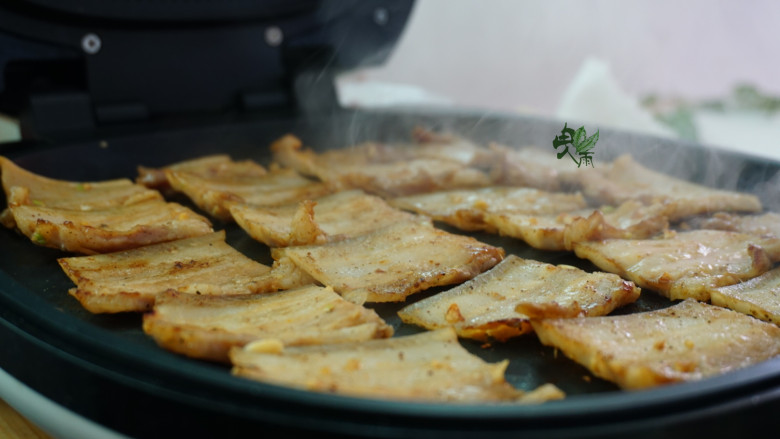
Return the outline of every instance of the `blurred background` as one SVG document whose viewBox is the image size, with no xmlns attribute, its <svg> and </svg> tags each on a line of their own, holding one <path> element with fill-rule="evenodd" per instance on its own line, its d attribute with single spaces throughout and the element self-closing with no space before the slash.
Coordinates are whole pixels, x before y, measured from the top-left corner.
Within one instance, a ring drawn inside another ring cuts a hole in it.
<svg viewBox="0 0 780 439">
<path fill-rule="evenodd" d="M 628 1 L 608 0 L 418 0 L 406 28 L 392 55 L 382 66 L 352 71 L 338 77 L 339 98 L 343 105 L 359 107 L 421 105 L 466 107 L 498 112 L 513 112 L 582 121 L 589 132 L 605 126 L 689 139 L 716 146 L 780 158 L 780 58 L 776 54 L 780 38 L 780 2 L 768 0 L 632 0 Z"/>
<path fill-rule="evenodd" d="M 383 63 L 342 73 L 336 79 L 338 99 L 343 106 L 362 108 L 394 106 L 429 106 L 536 115 L 585 124 L 588 133 L 605 126 L 662 136 L 676 137 L 780 160 L 780 58 L 776 54 L 780 36 L 780 2 L 769 0 L 416 0 L 410 17 L 395 48 Z M 367 3 L 367 8 L 375 8 L 373 19 L 379 26 L 396 22 L 392 7 Z M 0 116 L 0 141 L 19 137 L 19 129 L 14 120 Z M 0 55 L 11 51 L 0 42 Z M 348 8 L 337 1 L 330 6 Z"/>
</svg>

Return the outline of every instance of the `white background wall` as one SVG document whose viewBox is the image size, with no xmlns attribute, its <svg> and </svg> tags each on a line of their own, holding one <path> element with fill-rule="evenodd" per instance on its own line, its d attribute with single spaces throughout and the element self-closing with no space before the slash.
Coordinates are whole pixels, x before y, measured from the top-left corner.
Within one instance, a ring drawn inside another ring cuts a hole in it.
<svg viewBox="0 0 780 439">
<path fill-rule="evenodd" d="M 637 96 L 654 93 L 695 98 L 718 97 L 727 94 L 737 82 L 750 82 L 767 92 L 780 95 L 780 2 L 769 0 L 577 0 L 418 0 L 410 21 L 393 55 L 384 66 L 354 74 L 347 78 L 417 85 L 434 94 L 445 96 L 462 105 L 553 114 L 565 90 L 586 58 L 596 57 L 606 61 L 623 90 Z"/>
</svg>

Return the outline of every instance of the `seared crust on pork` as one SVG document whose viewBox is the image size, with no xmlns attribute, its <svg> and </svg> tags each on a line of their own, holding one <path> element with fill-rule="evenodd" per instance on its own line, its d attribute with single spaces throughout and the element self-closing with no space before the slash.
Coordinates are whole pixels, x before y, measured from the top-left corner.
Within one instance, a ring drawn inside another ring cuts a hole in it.
<svg viewBox="0 0 780 439">
<path fill-rule="evenodd" d="M 711 303 L 753 316 L 760 319 L 780 325 L 780 268 L 775 268 L 755 278 L 736 284 L 710 290 Z"/>
<path fill-rule="evenodd" d="M 385 198 L 444 189 L 486 186 L 490 183 L 489 176 L 479 169 L 470 167 L 461 161 L 442 157 L 437 154 L 427 156 L 418 152 L 413 148 L 394 147 L 389 145 L 374 143 L 368 143 L 347 148 L 317 152 L 311 149 L 303 148 L 303 143 L 295 136 L 287 135 L 275 141 L 271 148 L 274 160 L 282 166 L 292 168 L 305 175 L 317 178 L 335 190 L 360 189 Z"/>
<path fill-rule="evenodd" d="M 128 179 L 120 179 L 92 182 L 78 182 L 53 179 L 30 172 L 20 167 L 7 158 L 0 156 L 0 175 L 8 203 L 13 203 L 21 205 L 31 205 L 56 209 L 83 211 L 97 210 L 130 205 L 153 200 L 163 200 L 161 194 L 142 185 L 136 184 Z M 13 188 L 22 188 L 13 192 Z"/>
<path fill-rule="evenodd" d="M 288 258 L 299 268 L 322 284 L 331 287 L 346 298 L 357 303 L 403 301 L 407 296 L 431 287 L 458 283 L 472 278 L 500 262 L 504 255 L 504 250 L 478 241 L 473 238 L 449 233 L 433 227 L 429 220 L 407 220 L 374 231 L 368 234 L 322 245 L 316 245 L 280 248 L 273 253 L 274 259 Z"/>
<path fill-rule="evenodd" d="M 743 233 L 752 235 L 762 238 L 768 238 L 764 242 L 764 248 L 773 262 L 780 262 L 780 247 L 777 245 L 780 241 L 771 238 L 780 238 L 780 213 L 772 212 L 766 212 L 759 214 L 740 214 L 724 212 L 719 212 L 709 217 L 697 217 L 690 220 L 686 221 L 686 225 L 702 229 L 724 230 Z"/>
<path fill-rule="evenodd" d="M 239 175 L 245 177 L 255 177 L 264 175 L 268 172 L 264 167 L 251 160 L 235 161 L 228 154 L 215 154 L 182 161 L 160 168 L 154 168 L 142 166 L 137 166 L 138 174 L 136 178 L 136 183 L 165 192 L 172 190 L 165 171 L 186 172 L 208 179 L 233 178 Z"/>
<path fill-rule="evenodd" d="M 755 195 L 711 188 L 672 177 L 649 169 L 634 161 L 630 155 L 622 155 L 607 165 L 587 170 L 578 175 L 578 182 L 584 194 L 594 203 L 616 205 L 628 200 L 638 200 L 645 204 L 664 203 L 667 207 L 667 211 L 670 221 L 676 221 L 691 216 L 721 211 L 742 212 L 760 212 L 763 208 L 761 202 Z"/>
<path fill-rule="evenodd" d="M 450 328 L 407 336 L 374 340 L 358 343 L 347 343 L 317 346 L 289 347 L 260 342 L 231 350 L 230 358 L 234 366 L 232 371 L 234 375 L 275 384 L 286 385 L 313 391 L 334 393 L 355 396 L 401 400 L 452 402 L 537 402 L 564 397 L 564 393 L 550 384 L 528 393 L 516 389 L 505 380 L 504 373 L 509 361 L 490 364 L 468 352 L 459 344 L 456 333 Z"/>
<path fill-rule="evenodd" d="M 630 199 L 617 207 L 603 206 L 597 209 L 588 208 L 553 214 L 530 214 L 523 212 L 496 212 L 484 214 L 484 221 L 496 229 L 499 234 L 520 239 L 535 249 L 560 251 L 573 249 L 574 244 L 578 242 L 595 241 L 613 238 L 649 238 L 665 231 L 669 224 L 664 206 L 658 204 L 647 206 Z"/>
<path fill-rule="evenodd" d="M 524 188 L 492 186 L 482 188 L 440 191 L 394 198 L 389 200 L 390 204 L 399 208 L 430 216 L 434 220 L 444 222 L 462 230 L 471 231 L 483 230 L 496 233 L 495 225 L 485 222 L 484 216 L 489 213 L 506 212 L 524 213 L 531 215 L 560 213 L 585 208 L 587 204 L 581 194 L 553 193 L 531 188 Z"/>
<path fill-rule="evenodd" d="M 173 189 L 184 193 L 201 209 L 211 216 L 224 221 L 232 221 L 229 207 L 230 203 L 246 203 L 264 206 L 272 206 L 316 198 L 332 191 L 323 184 L 304 177 L 292 169 L 273 169 L 267 173 L 244 172 L 246 166 L 238 164 L 214 176 L 206 176 L 191 172 L 169 169 L 165 171 L 167 179 Z"/>
<path fill-rule="evenodd" d="M 625 389 L 640 389 L 677 382 L 698 380 L 745 367 L 780 355 L 780 328 L 737 312 L 689 299 L 665 309 L 619 316 L 587 317 L 571 319 L 548 319 L 532 321 L 534 329 L 543 344 L 553 346 L 575 361 L 586 367 L 595 375 L 615 383 Z"/>
<path fill-rule="evenodd" d="M 230 212 L 239 226 L 255 239 L 271 247 L 285 247 L 291 245 L 321 244 L 361 235 L 396 222 L 411 219 L 413 215 L 392 207 L 379 197 L 367 194 L 359 190 L 349 190 L 321 197 L 314 201 L 308 200 L 298 203 L 279 206 L 258 206 L 242 203 L 235 203 L 230 206 Z"/>
<path fill-rule="evenodd" d="M 392 336 L 394 330 L 373 311 L 345 300 L 331 289 L 312 285 L 289 290 L 264 294 L 213 296 L 185 294 L 170 290 L 158 296 L 152 312 L 144 315 L 143 328 L 163 348 L 192 357 L 216 361 L 227 362 L 230 348 L 239 347 L 256 340 L 271 340 L 287 346 L 296 346 L 365 341 L 374 338 L 384 338 Z"/>
<path fill-rule="evenodd" d="M 141 203 L 152 200 L 162 201 L 163 197 L 159 192 L 134 183 L 128 179 L 119 179 L 94 182 L 79 182 L 53 179 L 30 172 L 20 167 L 7 158 L 0 156 L 0 176 L 8 205 L 28 205 L 62 210 L 85 211 L 107 209 Z M 6 208 L 0 214 L 0 224 L 10 228 L 16 227 L 14 216 L 10 209 Z"/>
<path fill-rule="evenodd" d="M 761 275 L 772 267 L 772 263 L 762 245 L 776 245 L 777 238 L 759 238 L 741 233 L 713 230 L 694 231 L 673 233 L 658 239 L 609 239 L 601 241 L 579 242 L 574 245 L 574 251 L 577 256 L 591 261 L 602 270 L 617 274 L 636 283 L 641 288 L 655 291 L 673 300 L 689 298 L 708 301 L 710 289 L 733 284 Z"/>
<path fill-rule="evenodd" d="M 77 286 L 68 292 L 92 313 L 110 313 L 134 311 L 145 311 L 151 309 L 157 295 L 170 289 L 183 293 L 203 295 L 231 295 L 255 293 L 275 290 L 279 286 L 269 275 L 271 268 L 246 257 L 226 243 L 224 230 L 197 237 L 143 247 L 126 251 L 100 255 L 60 258 L 58 262 L 66 274 Z"/>
<path fill-rule="evenodd" d="M 551 191 L 564 191 L 577 190 L 579 175 L 584 171 L 574 167 L 570 161 L 557 159 L 555 153 L 536 147 L 528 147 L 514 148 L 492 142 L 489 147 L 493 154 L 493 161 L 490 168 L 490 174 L 493 184 L 528 187 Z M 601 166 L 600 162 L 595 166 Z"/>
<path fill-rule="evenodd" d="M 589 273 L 574 267 L 553 265 L 509 255 L 500 263 L 488 271 L 454 288 L 419 301 L 400 310 L 398 314 L 405 323 L 418 325 L 430 330 L 445 327 L 453 327 L 459 336 L 487 341 L 493 339 L 502 341 L 531 331 L 530 319 L 604 315 L 619 307 L 638 300 L 640 289 L 614 274 L 600 273 Z"/>
<path fill-rule="evenodd" d="M 213 231 L 210 221 L 186 207 L 175 203 L 158 200 L 151 200 L 146 202 L 97 210 L 76 211 L 30 205 L 10 204 L 9 208 L 17 228 L 35 244 L 81 254 L 92 254 L 105 253 L 130 249 L 152 244 L 203 235 Z"/>
</svg>

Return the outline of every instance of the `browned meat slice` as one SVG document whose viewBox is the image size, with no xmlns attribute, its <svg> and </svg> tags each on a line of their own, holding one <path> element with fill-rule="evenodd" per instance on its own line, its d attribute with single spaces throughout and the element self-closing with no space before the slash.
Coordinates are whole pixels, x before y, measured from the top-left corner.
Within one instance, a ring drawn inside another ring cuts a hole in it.
<svg viewBox="0 0 780 439">
<path fill-rule="evenodd" d="M 170 290 L 158 296 L 152 312 L 143 316 L 143 330 L 163 348 L 192 357 L 223 362 L 229 362 L 228 353 L 231 347 L 239 347 L 256 340 L 293 346 L 356 342 L 392 336 L 394 330 L 373 311 L 347 301 L 330 289 L 313 285 L 275 293 L 232 296 L 211 296 L 184 294 Z"/>
<path fill-rule="evenodd" d="M 418 325 L 428 329 L 453 327 L 459 336 L 486 341 L 492 339 L 502 341 L 532 331 L 529 314 L 535 319 L 546 318 L 606 315 L 616 308 L 638 300 L 640 289 L 614 274 L 600 273 L 588 273 L 572 266 L 556 266 L 509 255 L 500 263 L 488 271 L 452 289 L 421 300 L 400 310 L 398 314 L 405 323 Z"/>
<path fill-rule="evenodd" d="M 376 230 L 368 234 L 322 245 L 303 246 L 280 248 L 273 254 L 275 259 L 289 259 L 299 268 L 322 284 L 331 287 L 347 299 L 357 303 L 403 301 L 409 295 L 431 287 L 457 283 L 471 278 L 500 262 L 504 255 L 504 250 L 480 242 L 473 238 L 449 233 L 432 227 L 429 221 L 414 220 L 402 222 Z"/>
<path fill-rule="evenodd" d="M 519 239 L 535 249 L 557 251 L 566 250 L 564 234 L 567 226 L 583 215 L 592 215 L 596 209 L 584 209 L 574 212 L 565 212 L 558 214 L 530 214 L 519 212 L 502 212 L 488 213 L 484 215 L 484 221 L 501 235 Z"/>
<path fill-rule="evenodd" d="M 489 184 L 487 176 L 481 171 L 463 166 L 455 162 L 433 159 L 415 159 L 407 161 L 375 164 L 350 168 L 344 167 L 333 169 L 325 176 L 324 180 L 336 188 L 342 190 L 355 188 L 387 198 L 404 195 L 454 188 L 467 188 L 485 186 Z"/>
<path fill-rule="evenodd" d="M 411 219 L 413 215 L 392 207 L 380 198 L 355 189 L 321 197 L 314 201 L 267 207 L 238 203 L 230 205 L 230 213 L 239 225 L 255 239 L 272 247 L 283 247 L 291 245 L 320 244 L 357 236 L 400 221 Z"/>
<path fill-rule="evenodd" d="M 275 290 L 276 286 L 269 274 L 271 268 L 246 257 L 225 242 L 225 231 L 220 231 L 197 237 L 147 246 L 126 251 L 100 255 L 60 258 L 58 262 L 66 274 L 77 286 L 69 291 L 85 308 L 94 313 L 112 313 L 130 311 L 145 311 L 151 308 L 158 294 L 170 289 L 184 293 L 206 295 L 228 295 L 247 294 Z"/>
<path fill-rule="evenodd" d="M 780 237 L 780 213 L 772 212 L 766 212 L 761 214 L 749 215 L 745 215 L 723 212 L 719 212 L 707 217 L 697 217 L 685 222 L 696 228 L 735 231 L 765 237 Z"/>
<path fill-rule="evenodd" d="M 316 151 L 310 148 L 304 148 L 302 141 L 296 136 L 289 134 L 278 139 L 272 143 L 271 148 L 274 162 L 284 167 L 294 169 L 306 176 L 319 178 L 323 180 L 328 176 L 328 170 L 333 168 L 346 167 L 350 168 L 364 166 L 374 163 L 389 163 L 396 161 L 409 159 L 400 151 L 394 150 L 390 145 L 379 143 L 369 142 L 340 149 L 332 149 L 324 151 Z"/>
<path fill-rule="evenodd" d="M 714 189 L 672 177 L 649 169 L 634 161 L 631 156 L 625 155 L 616 159 L 610 164 L 596 168 L 589 168 L 586 172 L 579 174 L 579 182 L 586 197 L 600 204 L 610 204 L 615 205 L 631 199 L 640 201 L 645 204 L 662 203 L 667 204 L 670 221 L 676 221 L 689 216 L 722 211 L 758 212 L 762 210 L 761 202 L 755 195 Z"/>
<path fill-rule="evenodd" d="M 368 144 L 347 148 L 319 152 L 309 149 L 304 149 L 301 141 L 293 136 L 289 135 L 276 141 L 272 146 L 274 160 L 283 165 L 295 169 L 305 175 L 316 177 L 336 190 L 361 189 L 369 193 L 386 197 L 391 197 L 444 189 L 485 186 L 489 184 L 489 177 L 479 169 L 469 167 L 455 160 L 421 156 L 410 157 L 401 150 L 383 144 Z"/>
<path fill-rule="evenodd" d="M 448 328 L 408 336 L 365 341 L 360 343 L 347 343 L 318 346 L 287 347 L 261 342 L 251 343 L 242 348 L 233 348 L 230 353 L 234 374 L 245 378 L 314 391 L 334 393 L 359 397 L 442 402 L 540 402 L 564 397 L 563 393 L 550 384 L 528 393 L 518 390 L 506 381 L 504 374 L 509 361 L 490 364 L 470 353 L 461 346 L 454 331 Z"/>
<path fill-rule="evenodd" d="M 773 212 L 766 212 L 761 214 L 749 215 L 743 215 L 723 212 L 719 212 L 709 217 L 697 217 L 690 220 L 686 221 L 687 225 L 703 229 L 725 230 L 749 234 L 761 238 L 766 238 L 763 242 L 763 246 L 771 260 L 774 262 L 780 262 L 780 240 L 773 238 L 780 238 L 780 214 Z"/>
<path fill-rule="evenodd" d="M 579 194 L 553 193 L 531 188 L 499 187 L 492 187 L 443 191 L 399 197 L 389 200 L 390 204 L 399 208 L 427 215 L 435 220 L 444 222 L 466 231 L 485 230 L 495 232 L 495 228 L 483 221 L 486 213 L 513 212 L 531 214 L 550 214 L 583 209 L 586 205 L 584 198 Z"/>
<path fill-rule="evenodd" d="M 595 241 L 618 238 L 625 239 L 638 239 L 649 238 L 660 234 L 668 230 L 669 225 L 667 205 L 659 204 L 645 205 L 633 200 L 629 200 L 616 207 L 603 206 L 588 215 L 576 216 L 572 215 L 572 221 L 565 227 L 563 236 L 565 250 L 571 250 L 576 242 Z"/>
<path fill-rule="evenodd" d="M 53 179 L 33 173 L 21 168 L 7 158 L 0 156 L 0 171 L 4 190 L 9 204 L 28 205 L 43 207 L 81 211 L 86 211 L 124 206 L 145 202 L 151 200 L 163 200 L 160 193 L 137 184 L 127 179 L 120 179 L 96 182 L 76 182 Z M 11 221 L 13 217 L 7 211 L 4 215 Z M 6 225 L 13 227 L 12 221 Z"/>
<path fill-rule="evenodd" d="M 465 138 L 453 134 L 435 132 L 419 126 L 412 130 L 409 142 L 384 143 L 376 142 L 366 142 L 344 148 L 331 149 L 319 152 L 309 148 L 304 148 L 301 140 L 294 135 L 288 134 L 278 139 L 271 147 L 275 162 L 285 167 L 293 168 L 306 175 L 314 177 L 326 168 L 337 168 L 341 166 L 359 166 L 371 164 L 388 163 L 418 159 L 431 159 L 455 162 L 465 166 L 480 168 L 490 166 L 495 158 L 495 152 L 479 145 Z"/>
<path fill-rule="evenodd" d="M 578 189 L 578 175 L 585 171 L 578 169 L 575 163 L 567 159 L 558 159 L 553 151 L 546 151 L 537 147 L 531 147 L 513 148 L 495 143 L 490 145 L 490 149 L 494 152 L 494 159 L 490 173 L 492 179 L 495 184 L 530 187 L 551 191 L 562 191 Z"/>
<path fill-rule="evenodd" d="M 291 289 L 310 284 L 316 284 L 318 281 L 296 265 L 295 262 L 284 254 L 284 248 L 272 248 L 271 253 L 274 260 L 271 272 L 269 275 L 269 279 L 277 290 Z"/>
<path fill-rule="evenodd" d="M 268 173 L 248 172 L 246 163 L 238 163 L 231 166 L 217 173 L 204 175 L 192 172 L 169 169 L 165 171 L 167 179 L 173 189 L 181 192 L 188 196 L 197 206 L 210 215 L 223 221 L 233 220 L 229 210 L 229 203 L 246 203 L 265 206 L 279 205 L 318 197 L 331 192 L 324 184 L 310 180 L 291 169 L 273 169 Z"/>
<path fill-rule="evenodd" d="M 780 325 L 780 268 L 776 268 L 755 278 L 736 284 L 710 290 L 711 304 L 725 307 Z"/>
<path fill-rule="evenodd" d="M 440 133 L 418 126 L 412 132 L 413 143 L 410 147 L 406 158 L 414 157 L 419 158 L 425 157 L 456 161 L 464 165 L 477 168 L 489 168 L 495 160 L 495 152 L 463 137 L 450 133 Z"/>
<path fill-rule="evenodd" d="M 753 278 L 769 270 L 773 264 L 762 246 L 766 245 L 776 247 L 778 238 L 762 238 L 734 232 L 711 230 L 700 230 L 687 232 L 671 233 L 660 239 L 608 239 L 603 241 L 579 242 L 574 245 L 575 255 L 589 260 L 603 270 L 617 274 L 636 283 L 640 288 L 653 290 L 673 300 L 689 298 L 709 301 L 709 289 L 733 284 Z"/>
<path fill-rule="evenodd" d="M 268 172 L 264 167 L 251 160 L 235 161 L 227 154 L 215 154 L 182 161 L 160 168 L 152 168 L 138 165 L 138 174 L 136 182 L 155 189 L 166 191 L 171 189 L 165 171 L 188 172 L 209 180 L 229 178 L 236 180 L 240 178 L 251 178 L 264 175 Z"/>
<path fill-rule="evenodd" d="M 588 208 L 570 211 L 557 214 L 530 214 L 522 212 L 498 212 L 485 214 L 484 220 L 502 235 L 521 239 L 532 247 L 542 250 L 571 250 L 576 242 L 600 240 L 614 238 L 647 238 L 657 235 L 668 228 L 668 221 L 665 206 L 658 204 L 646 206 L 636 201 L 629 200 L 617 207 L 605 206 L 598 209 Z"/>
<path fill-rule="evenodd" d="M 690 299 L 665 309 L 628 315 L 533 321 L 533 328 L 543 344 L 553 346 L 600 377 L 613 382 L 626 389 L 641 389 L 669 383 L 698 380 L 745 367 L 780 355 L 780 328 L 740 313 Z"/>
<path fill-rule="evenodd" d="M 75 211 L 30 205 L 10 205 L 9 209 L 19 230 L 33 242 L 39 245 L 77 253 L 88 254 L 105 253 L 129 249 L 151 244 L 203 235 L 213 231 L 211 224 L 208 220 L 189 209 L 176 203 L 168 203 L 156 199 L 141 203 L 98 210 Z"/>
<path fill-rule="evenodd" d="M 1 216 L 3 225 L 16 228 L 36 244 L 73 252 L 91 254 L 121 250 L 161 242 L 201 235 L 212 231 L 210 222 L 185 207 L 172 203 L 165 203 L 160 193 L 125 179 L 96 182 L 75 182 L 52 179 L 26 171 L 4 157 L 0 157 L 3 184 L 9 206 Z"/>
</svg>

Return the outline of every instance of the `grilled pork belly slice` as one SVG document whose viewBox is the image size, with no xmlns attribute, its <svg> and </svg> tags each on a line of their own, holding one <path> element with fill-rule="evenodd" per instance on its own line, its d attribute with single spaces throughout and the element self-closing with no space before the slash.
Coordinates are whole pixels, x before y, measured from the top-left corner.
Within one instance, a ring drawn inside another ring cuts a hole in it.
<svg viewBox="0 0 780 439">
<path fill-rule="evenodd" d="M 479 170 L 465 167 L 455 162 L 435 159 L 416 159 L 407 161 L 390 163 L 373 164 L 368 166 L 344 167 L 331 169 L 323 180 L 339 190 L 355 188 L 387 198 L 405 195 L 452 188 L 467 188 L 485 186 L 489 185 L 489 178 Z"/>
<path fill-rule="evenodd" d="M 460 345 L 454 331 L 449 328 L 407 336 L 361 342 L 316 346 L 288 347 L 260 341 L 229 351 L 234 375 L 255 380 L 313 391 L 333 393 L 360 397 L 405 400 L 451 402 L 541 402 L 565 397 L 562 391 L 549 384 L 527 393 L 515 388 L 504 379 L 508 360 L 490 364 L 470 353 Z"/>
<path fill-rule="evenodd" d="M 590 317 L 570 319 L 546 319 L 531 322 L 542 343 L 560 349 L 565 355 L 589 369 L 595 375 L 613 382 L 625 389 L 641 389 L 669 383 L 698 380 L 742 368 L 780 355 L 780 328 L 734 311 L 689 299 L 665 309 L 619 316 Z"/>
<path fill-rule="evenodd" d="M 304 148 L 302 141 L 294 135 L 289 134 L 281 137 L 271 145 L 274 161 L 283 166 L 293 168 L 306 175 L 314 177 L 324 168 L 336 168 L 342 166 L 360 166 L 372 164 L 400 162 L 418 159 L 432 159 L 458 163 L 462 165 L 477 168 L 489 167 L 495 161 L 495 152 L 462 137 L 449 133 L 440 133 L 418 126 L 412 130 L 409 142 L 384 143 L 380 142 L 365 142 L 360 144 L 318 152 L 310 148 Z"/>
<path fill-rule="evenodd" d="M 532 331 L 528 315 L 536 319 L 547 318 L 606 315 L 618 307 L 636 301 L 641 293 L 638 287 L 614 274 L 600 273 L 588 273 L 572 266 L 557 266 L 510 255 L 490 270 L 454 288 L 419 301 L 402 309 L 398 313 L 403 322 L 418 325 L 428 329 L 453 327 L 459 336 L 486 341 L 493 339 L 501 341 Z"/>
<path fill-rule="evenodd" d="M 316 284 L 318 281 L 296 265 L 294 261 L 288 257 L 278 248 L 272 248 L 271 253 L 274 260 L 271 271 L 269 274 L 269 280 L 276 290 L 282 290 L 291 289 L 310 284 Z"/>
<path fill-rule="evenodd" d="M 271 147 L 275 161 L 283 166 L 292 168 L 305 175 L 315 177 L 336 190 L 360 189 L 386 198 L 443 189 L 486 186 L 490 183 L 488 175 L 478 169 L 467 166 L 456 160 L 420 155 L 409 154 L 410 148 L 397 148 L 387 145 L 372 143 L 347 148 L 317 152 L 311 149 L 304 149 L 300 139 L 288 134 L 276 141 Z"/>
<path fill-rule="evenodd" d="M 521 212 L 497 212 L 485 214 L 484 221 L 497 230 L 499 234 L 520 239 L 532 247 L 542 250 L 571 250 L 576 242 L 601 240 L 613 238 L 647 238 L 657 235 L 669 227 L 665 206 L 658 204 L 646 206 L 636 201 L 630 200 L 617 207 L 605 206 L 598 209 L 588 208 L 553 214 L 529 214 Z"/>
<path fill-rule="evenodd" d="M 166 192 L 171 190 L 165 171 L 188 172 L 209 180 L 230 178 L 234 179 L 259 177 L 266 174 L 267 170 L 262 166 L 252 160 L 234 161 L 228 154 L 215 154 L 182 161 L 160 168 L 154 168 L 142 166 L 137 166 L 138 174 L 136 182 L 145 186 Z"/>
<path fill-rule="evenodd" d="M 127 179 L 121 179 L 93 182 L 77 182 L 53 179 L 30 172 L 20 167 L 7 158 L 0 156 L 0 175 L 8 204 L 27 205 L 57 209 L 81 211 L 86 211 L 111 208 L 136 204 L 152 200 L 163 200 L 162 195 L 158 192 L 134 183 Z M 5 211 L 3 215 L 8 221 L 6 225 L 10 228 L 14 227 L 13 218 L 9 211 Z"/>
<path fill-rule="evenodd" d="M 780 214 L 773 212 L 767 212 L 760 214 L 746 215 L 723 212 L 719 212 L 709 217 L 699 217 L 691 219 L 690 224 L 702 229 L 725 230 L 749 234 L 761 238 L 765 238 L 762 244 L 770 259 L 774 262 L 780 262 L 780 238 L 780 218 Z"/>
<path fill-rule="evenodd" d="M 152 200 L 162 200 L 161 194 L 142 185 L 136 184 L 128 179 L 120 179 L 92 182 L 77 182 L 53 179 L 30 172 L 18 166 L 7 158 L 0 156 L 0 169 L 4 189 L 9 203 L 28 204 L 44 207 L 84 211 L 130 205 Z M 27 189 L 12 196 L 11 191 L 14 186 Z"/>
<path fill-rule="evenodd" d="M 653 237 L 667 231 L 669 227 L 668 210 L 667 206 L 660 204 L 645 205 L 633 200 L 629 200 L 616 207 L 603 206 L 588 215 L 576 216 L 572 214 L 572 218 L 565 228 L 563 234 L 564 246 L 565 250 L 572 250 L 574 244 L 578 242 L 595 241 L 618 238 L 625 239 L 636 239 Z"/>
<path fill-rule="evenodd" d="M 230 204 L 230 212 L 237 224 L 256 240 L 264 243 L 270 247 L 283 247 L 291 245 L 321 244 L 367 233 L 376 229 L 404 220 L 411 219 L 413 215 L 390 206 L 381 198 L 367 194 L 359 190 L 350 190 L 321 197 L 314 201 L 304 201 L 300 203 L 266 207 L 240 203 Z"/>
<path fill-rule="evenodd" d="M 272 254 L 275 260 L 287 259 L 323 285 L 329 286 L 349 300 L 357 303 L 403 301 L 411 294 L 433 287 L 461 282 L 472 278 L 500 262 L 504 255 L 503 249 L 484 244 L 473 238 L 449 233 L 433 227 L 429 220 L 417 219 L 404 221 L 379 229 L 367 234 L 339 241 L 318 245 L 277 248 Z"/>
<path fill-rule="evenodd" d="M 780 268 L 776 268 L 755 278 L 736 284 L 710 290 L 711 304 L 728 308 L 767 321 L 780 325 Z"/>
<path fill-rule="evenodd" d="M 220 231 L 197 237 L 141 247 L 121 252 L 100 255 L 60 258 L 58 262 L 66 274 L 77 286 L 68 292 L 92 313 L 111 313 L 131 311 L 145 311 L 151 308 L 157 295 L 170 289 L 184 293 L 206 295 L 232 295 L 256 293 L 275 290 L 278 286 L 273 277 L 269 276 L 271 268 L 246 257 L 225 242 L 225 231 Z"/>
<path fill-rule="evenodd" d="M 9 208 L 18 229 L 35 243 L 39 245 L 77 253 L 90 254 L 105 253 L 129 249 L 152 244 L 203 235 L 214 231 L 208 219 L 177 203 L 169 203 L 155 199 L 146 202 L 97 210 L 78 211 L 28 205 L 10 204 Z"/>
<path fill-rule="evenodd" d="M 582 172 L 570 160 L 561 160 L 556 157 L 555 153 L 535 147 L 512 148 L 501 144 L 494 143 L 489 146 L 494 153 L 494 157 L 490 172 L 491 179 L 494 184 L 529 187 L 550 191 L 561 191 L 578 189 L 578 175 Z"/>
<path fill-rule="evenodd" d="M 530 214 L 519 212 L 502 212 L 486 213 L 482 220 L 500 235 L 519 239 L 535 249 L 555 251 L 566 250 L 564 235 L 567 226 L 583 215 L 591 215 L 596 209 L 583 209 L 572 213 L 566 212 L 555 214 Z"/>
<path fill-rule="evenodd" d="M 193 172 L 170 169 L 165 171 L 167 179 L 174 190 L 184 193 L 188 197 L 200 208 L 211 216 L 223 221 L 231 221 L 232 217 L 229 210 L 229 203 L 246 203 L 267 206 L 279 205 L 318 197 L 331 192 L 324 184 L 310 180 L 291 169 L 272 169 L 266 173 L 245 172 L 246 165 L 238 163 L 215 175 L 203 175 Z"/>
<path fill-rule="evenodd" d="M 723 212 L 719 212 L 707 217 L 697 217 L 687 222 L 695 228 L 705 229 L 726 230 L 750 234 L 764 237 L 780 237 L 780 213 L 772 212 L 766 212 L 761 214 L 751 215 L 745 215 Z"/>
<path fill-rule="evenodd" d="M 165 349 L 196 358 L 224 362 L 229 362 L 228 353 L 231 347 L 239 347 L 256 340 L 264 340 L 289 346 L 313 345 L 362 341 L 393 336 L 393 329 L 373 311 L 345 300 L 331 289 L 311 285 L 290 290 L 272 293 L 231 296 L 212 296 L 185 294 L 170 290 L 157 296 L 153 311 L 143 316 L 143 330 Z"/>
<path fill-rule="evenodd" d="M 318 178 L 322 180 L 327 176 L 328 169 L 344 166 L 351 167 L 365 166 L 372 163 L 385 163 L 403 159 L 405 157 L 398 157 L 399 153 L 392 154 L 389 145 L 377 143 L 366 143 L 342 149 L 335 149 L 319 152 L 309 148 L 305 148 L 301 140 L 292 133 L 281 137 L 272 143 L 270 147 L 274 163 L 281 165 L 282 167 L 294 169 L 305 176 Z"/>
<path fill-rule="evenodd" d="M 586 208 L 586 203 L 581 194 L 552 193 L 531 188 L 501 187 L 494 187 L 441 191 L 395 198 L 388 201 L 395 207 L 427 215 L 435 220 L 447 223 L 460 229 L 468 231 L 484 230 L 494 232 L 494 227 L 484 221 L 484 214 L 508 211 L 532 214 L 551 214 Z"/>
<path fill-rule="evenodd" d="M 609 239 L 601 241 L 581 242 L 574 244 L 574 251 L 577 256 L 591 261 L 602 270 L 617 274 L 636 283 L 640 288 L 653 290 L 673 300 L 691 298 L 708 302 L 710 289 L 733 284 L 756 277 L 772 268 L 772 263 L 763 247 L 765 245 L 773 247 L 777 245 L 777 238 L 760 238 L 742 233 L 713 230 L 700 230 L 676 233 L 672 232 L 662 238 L 656 239 Z"/>
<path fill-rule="evenodd" d="M 419 158 L 433 158 L 456 161 L 466 166 L 478 168 L 489 168 L 495 161 L 495 152 L 463 137 L 450 133 L 437 132 L 418 126 L 412 132 L 413 143 L 410 148 L 406 158 L 414 157 Z"/>
<path fill-rule="evenodd" d="M 763 209 L 759 198 L 751 194 L 714 189 L 672 177 L 649 169 L 634 161 L 630 155 L 624 155 L 605 166 L 591 169 L 579 174 L 579 182 L 585 195 L 595 203 L 616 205 L 631 199 L 640 201 L 645 204 L 662 203 L 667 204 L 670 221 L 676 221 L 690 216 L 721 211 L 759 212 Z"/>
</svg>

